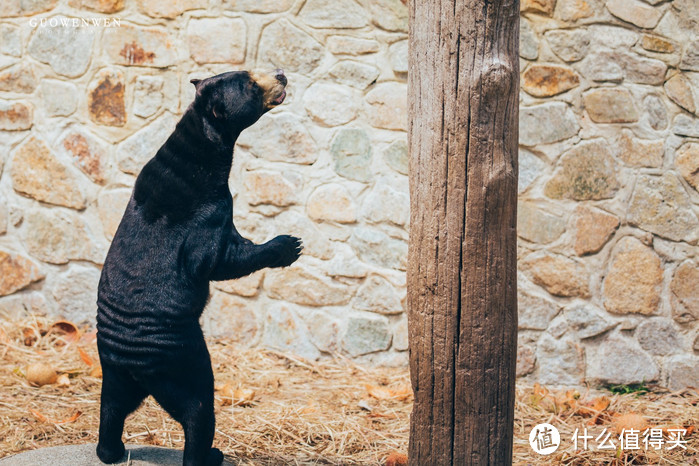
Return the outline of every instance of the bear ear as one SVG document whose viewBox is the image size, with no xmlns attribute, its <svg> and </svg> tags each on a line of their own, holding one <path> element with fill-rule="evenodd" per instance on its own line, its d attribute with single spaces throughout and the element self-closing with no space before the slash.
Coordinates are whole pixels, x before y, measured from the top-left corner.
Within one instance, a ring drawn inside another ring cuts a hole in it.
<svg viewBox="0 0 699 466">
<path fill-rule="evenodd" d="M 197 97 L 201 95 L 202 85 L 201 86 L 202 80 L 200 79 L 194 78 L 189 81 L 195 86 L 196 91 L 196 95 Z"/>
</svg>

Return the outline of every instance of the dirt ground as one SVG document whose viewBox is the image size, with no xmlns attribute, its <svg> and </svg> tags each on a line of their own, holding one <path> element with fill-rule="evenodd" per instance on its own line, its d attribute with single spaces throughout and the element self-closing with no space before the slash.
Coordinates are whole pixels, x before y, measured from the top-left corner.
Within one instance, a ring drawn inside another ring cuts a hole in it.
<svg viewBox="0 0 699 466">
<path fill-rule="evenodd" d="M 407 369 L 362 367 L 340 356 L 328 361 L 310 362 L 270 350 L 236 348 L 224 341 L 211 341 L 210 346 L 217 386 L 216 396 L 217 426 L 215 443 L 232 461 L 247 465 L 323 464 L 372 465 L 403 464 L 407 448 L 412 396 Z M 622 394 L 579 387 L 555 391 L 538 386 L 517 386 L 514 451 L 514 464 L 550 465 L 699 465 L 699 442 L 695 429 L 699 419 L 699 393 L 691 388 L 673 393 L 654 388 Z M 96 442 L 99 417 L 99 394 L 101 383 L 94 333 L 80 331 L 71 324 L 35 319 L 24 322 L 4 322 L 0 327 L 0 457 L 47 446 Z M 182 429 L 150 398 L 126 421 L 125 442 L 183 448 Z M 560 446 L 553 454 L 538 455 L 529 444 L 529 435 L 535 425 L 549 423 L 560 431 Z M 576 449 L 573 438 L 577 428 L 579 442 Z M 586 449 L 583 444 L 585 432 L 589 438 Z"/>
</svg>

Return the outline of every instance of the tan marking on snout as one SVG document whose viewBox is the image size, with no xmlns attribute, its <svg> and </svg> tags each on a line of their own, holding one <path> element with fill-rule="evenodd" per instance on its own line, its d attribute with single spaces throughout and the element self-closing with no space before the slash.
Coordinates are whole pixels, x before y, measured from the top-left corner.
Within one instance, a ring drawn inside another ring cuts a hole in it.
<svg viewBox="0 0 699 466">
<path fill-rule="evenodd" d="M 265 73 L 255 72 L 250 73 L 250 77 L 263 91 L 263 102 L 266 108 L 272 108 L 278 106 L 273 101 L 280 97 L 285 88 L 274 76 Z"/>
</svg>

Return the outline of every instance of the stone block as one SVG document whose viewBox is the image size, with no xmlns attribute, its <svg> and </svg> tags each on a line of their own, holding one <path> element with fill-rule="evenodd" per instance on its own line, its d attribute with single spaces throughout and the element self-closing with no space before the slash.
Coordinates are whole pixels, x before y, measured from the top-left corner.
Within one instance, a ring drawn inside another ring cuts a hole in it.
<svg viewBox="0 0 699 466">
<path fill-rule="evenodd" d="M 620 223 L 618 217 L 598 209 L 584 205 L 579 205 L 575 211 L 575 222 L 574 245 L 575 253 L 579 256 L 595 253 L 601 250 L 617 229 Z"/>
<path fill-rule="evenodd" d="M 256 157 L 274 162 L 286 162 L 306 165 L 314 163 L 317 159 L 319 150 L 317 144 L 306 128 L 303 121 L 297 115 L 285 112 L 277 115 L 268 114 L 263 117 L 254 125 L 243 132 L 237 141 L 238 145 L 247 149 Z"/>
<path fill-rule="evenodd" d="M 407 131 L 407 88 L 406 84 L 397 82 L 387 82 L 378 84 L 366 95 L 366 112 L 369 123 L 376 128 L 399 130 Z"/>
<path fill-rule="evenodd" d="M 246 40 L 246 26 L 244 20 L 240 18 L 203 18 L 199 19 L 191 19 L 187 27 L 187 39 L 190 55 L 198 64 L 217 63 L 237 64 L 245 62 Z"/>
<path fill-rule="evenodd" d="M 580 84 L 580 78 L 571 68 L 561 65 L 533 64 L 526 69 L 522 75 L 522 87 L 524 91 L 536 97 L 548 97 L 562 93 L 579 86 Z"/>
<path fill-rule="evenodd" d="M 344 86 L 340 86 L 327 83 L 314 83 L 305 92 L 303 97 L 305 110 L 311 118 L 318 123 L 330 127 L 344 124 L 356 118 L 357 112 L 357 102 L 359 98 L 351 89 Z"/>
<path fill-rule="evenodd" d="M 318 273 L 301 265 L 294 265 L 283 269 L 272 269 L 268 270 L 264 281 L 264 285 L 268 292 L 269 297 L 308 306 L 330 306 L 348 304 L 353 294 L 352 288 L 322 276 Z"/>
<path fill-rule="evenodd" d="M 30 129 L 33 125 L 33 108 L 30 104 L 23 102 L 0 101 L 0 130 L 11 131 L 20 131 Z"/>
<path fill-rule="evenodd" d="M 619 88 L 599 88 L 588 91 L 584 94 L 583 99 L 584 105 L 591 120 L 597 123 L 628 123 L 637 121 L 639 117 L 638 112 L 633 102 L 633 98 L 628 90 Z"/>
<path fill-rule="evenodd" d="M 94 267 L 78 265 L 71 265 L 68 270 L 58 275 L 52 282 L 51 291 L 57 305 L 56 311 L 58 316 L 73 322 L 79 323 L 88 321 L 93 323 L 96 310 L 97 294 L 98 283 L 100 279 L 100 270 Z"/>
<path fill-rule="evenodd" d="M 657 380 L 660 375 L 659 369 L 655 361 L 632 340 L 618 335 L 611 335 L 592 351 L 588 351 L 586 378 L 588 382 L 593 382 L 615 384 L 634 384 L 651 382 Z"/>
<path fill-rule="evenodd" d="M 49 79 L 43 79 L 40 85 L 40 92 L 42 99 L 42 107 L 49 116 L 68 116 L 75 112 L 78 102 L 78 91 L 74 84 L 57 80 Z"/>
<path fill-rule="evenodd" d="M 353 315 L 348 319 L 346 331 L 342 339 L 342 343 L 345 350 L 353 357 L 388 349 L 391 343 L 391 334 L 387 319 L 383 316 L 366 313 Z"/>
<path fill-rule="evenodd" d="M 93 122 L 103 125 L 114 126 L 124 126 L 127 118 L 125 104 L 125 82 L 123 72 L 113 69 L 102 69 L 95 77 L 91 83 L 88 90 L 88 112 L 90 117 Z"/>
<path fill-rule="evenodd" d="M 662 11 L 637 0 L 610 0 L 605 4 L 611 14 L 626 22 L 633 24 L 641 28 L 653 29 L 657 24 L 662 16 Z"/>
<path fill-rule="evenodd" d="M 363 261 L 383 267 L 406 271 L 407 263 L 408 244 L 405 241 L 390 237 L 381 231 L 362 227 L 357 227 L 354 231 L 349 241 L 352 247 Z"/>
<path fill-rule="evenodd" d="M 351 60 L 344 60 L 337 63 L 330 69 L 329 74 L 338 82 L 358 89 L 363 90 L 376 81 L 381 72 L 375 66 Z"/>
<path fill-rule="evenodd" d="M 518 236 L 528 241 L 541 244 L 545 244 L 553 242 L 561 236 L 565 230 L 566 223 L 565 219 L 557 215 L 550 213 L 550 209 L 542 208 L 538 207 L 536 203 L 528 201 L 519 201 L 517 211 L 517 232 Z"/>
<path fill-rule="evenodd" d="M 566 62 L 575 62 L 584 58 L 588 53 L 590 46 L 590 33 L 585 29 L 563 29 L 559 30 L 551 30 L 546 32 L 544 36 L 554 54 Z"/>
<path fill-rule="evenodd" d="M 699 191 L 699 143 L 693 142 L 687 142 L 678 149 L 675 154 L 675 165 L 680 173 L 684 178 L 695 190 Z"/>
<path fill-rule="evenodd" d="M 343 223 L 352 223 L 356 221 L 356 207 L 354 201 L 346 188 L 339 184 L 335 183 L 330 183 L 319 187 L 312 192 L 306 203 L 306 209 L 309 217 L 316 221 L 325 221 Z"/>
<path fill-rule="evenodd" d="M 366 279 L 364 283 L 359 288 L 352 302 L 352 307 L 355 309 L 389 315 L 392 314 L 399 314 L 404 311 L 402 301 L 404 294 L 404 289 L 402 297 L 392 284 L 382 277 L 376 275 L 372 275 Z"/>
<path fill-rule="evenodd" d="M 543 104 L 520 108 L 519 122 L 520 130 L 519 140 L 521 145 L 530 146 L 552 143 L 566 139 L 576 135 L 579 131 L 580 127 L 574 114 L 570 107 L 564 103 L 560 102 L 551 102 Z"/>
<path fill-rule="evenodd" d="M 318 41 L 285 19 L 280 19 L 264 28 L 261 35 L 258 48 L 258 66 L 264 69 L 281 68 L 288 72 L 296 72 L 307 75 L 312 73 L 319 65 L 325 54 L 323 47 Z"/>
<path fill-rule="evenodd" d="M 672 310 L 674 319 L 679 323 L 684 324 L 699 320 L 699 267 L 694 262 L 687 260 L 680 265 L 675 271 L 670 285 Z"/>
<path fill-rule="evenodd" d="M 93 46 L 97 33 L 91 28 L 81 28 L 77 31 L 70 27 L 63 27 L 59 25 L 54 27 L 48 26 L 44 28 L 38 28 L 33 34 L 28 46 L 29 55 L 41 62 L 49 65 L 56 73 L 73 78 L 80 76 L 86 71 L 91 59 Z M 120 32 L 123 28 L 109 28 L 104 32 L 116 31 Z"/>
<path fill-rule="evenodd" d="M 6 250 L 0 249 L 0 296 L 9 295 L 28 286 L 32 283 L 42 280 L 45 276 L 39 265 L 29 258 L 19 254 Z"/>
<path fill-rule="evenodd" d="M 299 14 L 300 17 L 305 23 L 314 28 L 335 29 L 351 29 L 362 28 L 368 24 L 366 11 L 353 0 L 308 0 L 304 5 Z"/>
<path fill-rule="evenodd" d="M 150 28 L 139 27 L 123 24 L 118 28 L 109 28 L 104 31 L 102 43 L 103 48 L 110 62 L 117 65 L 130 66 L 143 66 L 163 68 L 175 65 L 177 61 L 177 54 L 174 39 L 163 29 L 158 27 Z"/>
<path fill-rule="evenodd" d="M 368 182 L 372 177 L 371 164 L 372 155 L 370 139 L 365 130 L 354 128 L 342 128 L 336 134 L 331 143 L 330 150 L 334 163 L 334 169 L 337 174 L 352 180 Z"/>
<path fill-rule="evenodd" d="M 123 216 L 131 196 L 131 189 L 125 188 L 115 188 L 101 191 L 98 197 L 98 212 L 103 228 L 106 238 L 112 240 L 115 234 Z"/>
<path fill-rule="evenodd" d="M 575 296 L 585 298 L 590 296 L 590 290 L 589 286 L 590 276 L 584 263 L 564 256 L 547 253 L 534 253 L 524 259 L 522 263 L 522 269 L 528 271 L 535 284 L 541 286 L 553 295 L 567 297 Z"/>
</svg>

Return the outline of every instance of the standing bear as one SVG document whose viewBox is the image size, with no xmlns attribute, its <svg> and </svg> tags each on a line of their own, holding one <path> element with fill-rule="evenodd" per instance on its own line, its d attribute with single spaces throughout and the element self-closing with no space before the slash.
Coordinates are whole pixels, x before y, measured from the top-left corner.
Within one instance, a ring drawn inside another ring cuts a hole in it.
<svg viewBox="0 0 699 466">
<path fill-rule="evenodd" d="M 199 322 L 209 295 L 209 282 L 239 278 L 266 267 L 285 267 L 297 260 L 303 248 L 300 239 L 285 234 L 259 245 L 241 237 L 232 220 L 233 205 L 228 183 L 235 141 L 242 131 L 253 124 L 266 112 L 284 102 L 287 79 L 280 69 L 269 75 L 243 71 L 226 73 L 202 80 L 192 80 L 197 95 L 165 143 L 144 167 L 136 181 L 134 190 L 105 260 L 98 289 L 97 342 L 103 373 L 99 435 L 97 455 L 105 464 L 120 461 L 125 453 L 122 435 L 125 419 L 150 394 L 183 427 L 185 438 L 183 465 L 219 465 L 223 458 L 221 451 L 212 447 L 215 426 L 213 389 L 214 381 L 210 358 Z"/>
</svg>

